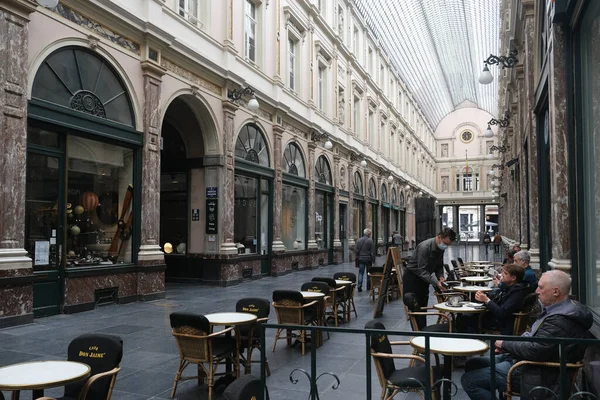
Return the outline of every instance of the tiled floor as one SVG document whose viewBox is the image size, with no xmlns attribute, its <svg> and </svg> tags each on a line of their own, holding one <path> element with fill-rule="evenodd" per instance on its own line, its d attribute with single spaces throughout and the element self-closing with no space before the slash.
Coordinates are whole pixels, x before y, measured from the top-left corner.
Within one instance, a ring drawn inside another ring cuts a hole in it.
<svg viewBox="0 0 600 400">
<path fill-rule="evenodd" d="M 66 349 L 71 340 L 82 333 L 101 332 L 116 334 L 122 337 L 124 342 L 124 356 L 112 398 L 116 400 L 159 399 L 169 399 L 178 360 L 178 351 L 170 331 L 168 315 L 174 311 L 185 311 L 204 314 L 209 312 L 232 311 L 238 298 L 253 296 L 270 298 L 274 289 L 299 290 L 301 284 L 316 276 L 330 276 L 339 271 L 356 271 L 352 263 L 335 266 L 327 266 L 316 270 L 296 272 L 279 278 L 269 277 L 226 288 L 168 283 L 166 299 L 158 301 L 101 307 L 93 311 L 70 315 L 60 315 L 37 319 L 34 324 L 0 330 L 0 366 L 32 360 L 47 360 L 66 359 Z M 334 379 L 324 375 L 318 382 L 321 399 L 365 400 L 366 396 L 366 367 L 365 338 L 361 335 L 334 333 L 317 351 L 317 373 L 333 372 L 342 380 L 337 390 L 332 389 Z M 302 374 L 294 375 L 299 380 L 297 384 L 290 383 L 289 376 L 294 368 L 303 368 L 310 372 L 310 351 L 302 357 L 300 347 L 288 348 L 283 340 L 279 342 L 275 351 L 271 353 L 274 331 L 267 331 L 267 351 L 272 373 L 266 382 L 272 399 L 308 399 L 309 383 Z M 405 318 L 401 301 L 394 301 L 386 305 L 380 321 L 389 329 L 411 331 Z M 355 300 L 358 317 L 342 327 L 362 328 L 373 316 L 374 304 L 364 291 L 356 294 Z M 463 246 L 452 246 L 446 253 L 447 260 L 459 256 L 466 260 L 486 258 L 482 246 Z M 178 385 L 177 399 L 206 399 L 206 389 L 192 380 Z M 373 399 L 380 398 L 380 388 L 374 367 L 371 376 Z M 57 397 L 62 395 L 62 388 L 46 390 L 46 395 Z M 453 380 L 459 385 L 461 371 L 457 370 Z M 21 399 L 31 398 L 31 392 L 22 392 Z M 454 399 L 465 398 L 464 392 L 459 390 Z M 417 398 L 415 394 L 403 395 L 397 397 Z M 271 312 L 271 322 L 276 323 L 275 313 Z M 258 363 L 252 373 L 259 374 Z M 489 259 L 494 256 L 490 250 Z"/>
</svg>

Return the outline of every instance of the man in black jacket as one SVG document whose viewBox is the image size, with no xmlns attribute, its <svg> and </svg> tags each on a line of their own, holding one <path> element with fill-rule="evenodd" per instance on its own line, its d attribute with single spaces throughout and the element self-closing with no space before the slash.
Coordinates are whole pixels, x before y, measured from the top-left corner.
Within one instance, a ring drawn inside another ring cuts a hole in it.
<svg viewBox="0 0 600 400">
<path fill-rule="evenodd" d="M 569 298 L 571 279 L 569 275 L 559 270 L 553 270 L 543 274 L 539 281 L 536 292 L 544 309 L 529 331 L 521 336 L 536 337 L 586 338 L 592 337 L 589 331 L 593 323 L 592 314 L 585 306 Z M 559 362 L 559 344 L 512 341 L 495 341 L 497 355 L 496 360 L 496 391 L 505 392 L 508 371 L 515 362 L 522 360 L 549 362 Z M 511 376 L 511 386 L 520 389 L 521 399 L 529 399 L 532 389 L 539 386 L 546 387 L 558 394 L 559 382 L 559 368 L 530 366 L 516 369 Z M 467 361 L 464 374 L 461 379 L 463 388 L 471 399 L 492 399 L 490 357 L 477 357 Z M 568 344 L 564 353 L 567 362 L 571 363 L 582 360 L 585 350 L 585 345 L 577 344 Z"/>
<path fill-rule="evenodd" d="M 359 272 L 357 285 L 359 292 L 362 292 L 363 277 L 366 269 L 367 275 L 367 290 L 370 290 L 370 282 L 368 276 L 369 269 L 375 261 L 376 257 L 376 247 L 371 237 L 372 233 L 371 229 L 368 228 L 363 231 L 364 236 L 357 241 L 355 245 L 355 250 L 358 261 Z"/>
<path fill-rule="evenodd" d="M 438 235 L 432 238 L 422 241 L 414 251 L 406 267 L 403 277 L 403 289 L 404 293 L 415 293 L 420 306 L 425 308 L 428 304 L 429 290 L 430 285 L 439 290 L 444 291 L 445 287 L 441 284 L 445 281 L 444 275 L 443 260 L 444 252 L 456 239 L 456 234 L 451 228 L 444 228 Z M 416 319 L 419 330 L 426 326 L 426 316 L 417 316 Z"/>
<path fill-rule="evenodd" d="M 482 290 L 475 293 L 475 299 L 485 304 L 487 311 L 483 316 L 481 324 L 483 329 L 497 329 L 504 335 L 513 335 L 514 316 L 513 313 L 517 312 L 521 306 L 524 298 L 528 292 L 526 284 L 522 282 L 524 274 L 524 268 L 515 264 L 509 264 L 502 267 L 501 278 L 502 284 L 490 299 Z M 477 333 L 479 318 L 479 314 L 463 314 L 458 320 L 458 328 L 459 332 Z"/>
</svg>

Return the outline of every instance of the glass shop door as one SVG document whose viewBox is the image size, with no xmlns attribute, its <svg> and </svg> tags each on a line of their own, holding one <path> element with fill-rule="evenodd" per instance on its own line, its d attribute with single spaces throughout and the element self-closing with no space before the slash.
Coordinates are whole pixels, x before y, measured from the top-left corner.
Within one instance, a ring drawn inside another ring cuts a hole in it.
<svg viewBox="0 0 600 400">
<path fill-rule="evenodd" d="M 64 204 L 64 156 L 51 151 L 35 151 L 29 150 L 27 156 L 25 222 L 25 248 L 32 260 L 34 274 L 36 278 L 33 288 L 33 311 L 35 317 L 49 316 L 60 313 L 62 294 L 62 274 L 63 270 L 62 257 L 64 238 L 64 223 L 66 210 Z"/>
</svg>

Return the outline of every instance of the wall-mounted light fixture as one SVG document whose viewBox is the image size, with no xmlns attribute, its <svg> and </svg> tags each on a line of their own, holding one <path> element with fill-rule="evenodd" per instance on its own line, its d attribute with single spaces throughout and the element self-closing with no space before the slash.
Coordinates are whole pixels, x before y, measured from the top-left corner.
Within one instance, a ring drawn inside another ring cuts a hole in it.
<svg viewBox="0 0 600 400">
<path fill-rule="evenodd" d="M 411 186 L 407 184 L 405 187 L 405 190 L 410 190 L 411 187 L 409 187 Z"/>
<path fill-rule="evenodd" d="M 507 112 L 504 119 L 497 119 L 493 118 L 489 121 L 488 122 L 487 128 L 484 134 L 485 137 L 489 138 L 493 137 L 494 134 L 491 128 L 491 125 L 497 125 L 500 127 L 504 128 L 509 126 L 509 116 Z"/>
<path fill-rule="evenodd" d="M 367 163 L 366 159 L 363 158 L 361 162 L 360 163 L 361 167 L 365 168 L 366 166 L 367 168 Z"/>
<path fill-rule="evenodd" d="M 311 135 L 311 140 L 314 142 L 320 142 L 324 140 L 325 140 L 324 144 L 324 148 L 328 150 L 329 150 L 333 147 L 333 143 L 329 140 L 328 135 L 324 132 L 319 132 L 315 130 L 314 129 Z"/>
<path fill-rule="evenodd" d="M 484 62 L 484 68 L 479 78 L 479 83 L 487 85 L 493 81 L 493 77 L 489 70 L 488 65 L 501 65 L 503 69 L 506 68 L 511 68 L 515 66 L 518 61 L 517 55 L 519 53 L 516 49 L 509 52 L 508 56 L 498 56 L 491 54 Z"/>
<path fill-rule="evenodd" d="M 499 146 L 493 145 L 490 147 L 490 151 L 497 151 L 501 153 L 503 153 L 507 151 L 509 149 L 505 146 Z"/>
<path fill-rule="evenodd" d="M 250 100 L 248 102 L 247 106 L 250 111 L 255 112 L 259 109 L 260 106 L 256 98 L 254 89 L 249 86 L 244 88 L 238 89 L 237 88 L 229 91 L 228 93 L 228 97 L 230 101 L 235 102 L 241 100 L 245 96 L 250 96 Z"/>
<path fill-rule="evenodd" d="M 392 174 L 390 172 L 390 175 L 388 177 L 388 182 L 391 184 L 393 182 L 394 178 Z"/>
</svg>

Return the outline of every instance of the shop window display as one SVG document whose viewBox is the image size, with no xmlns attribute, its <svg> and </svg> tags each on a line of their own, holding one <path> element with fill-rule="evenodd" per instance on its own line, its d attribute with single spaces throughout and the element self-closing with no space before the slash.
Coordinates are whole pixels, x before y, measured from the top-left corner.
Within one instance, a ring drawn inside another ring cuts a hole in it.
<svg viewBox="0 0 600 400">
<path fill-rule="evenodd" d="M 306 249 L 306 243 L 305 239 L 306 233 L 306 189 L 284 184 L 282 192 L 282 241 L 288 251 L 297 251 Z"/>
<path fill-rule="evenodd" d="M 253 254 L 257 253 L 258 244 L 257 231 L 257 196 L 259 179 L 245 176 L 235 175 L 234 224 L 234 241 L 240 254 Z"/>
</svg>

